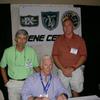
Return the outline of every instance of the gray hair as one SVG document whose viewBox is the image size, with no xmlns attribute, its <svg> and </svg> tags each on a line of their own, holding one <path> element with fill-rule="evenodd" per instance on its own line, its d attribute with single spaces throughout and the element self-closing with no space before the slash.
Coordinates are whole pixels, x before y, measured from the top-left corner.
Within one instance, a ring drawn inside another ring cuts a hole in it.
<svg viewBox="0 0 100 100">
<path fill-rule="evenodd" d="M 15 39 L 18 35 L 22 34 L 27 37 L 28 37 L 28 33 L 25 29 L 21 29 L 17 31 L 15 35 Z"/>
<path fill-rule="evenodd" d="M 41 60 L 41 66 L 43 62 L 43 61 L 47 59 L 50 59 L 52 62 L 53 64 L 53 60 L 52 57 L 48 55 L 44 55 Z"/>
</svg>

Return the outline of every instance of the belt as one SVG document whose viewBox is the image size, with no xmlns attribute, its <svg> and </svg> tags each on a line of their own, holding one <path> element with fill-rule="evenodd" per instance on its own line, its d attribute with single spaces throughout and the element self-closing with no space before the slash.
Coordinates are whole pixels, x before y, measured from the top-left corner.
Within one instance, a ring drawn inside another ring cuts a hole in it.
<svg viewBox="0 0 100 100">
<path fill-rule="evenodd" d="M 9 79 L 18 81 L 22 81 L 26 80 L 26 78 L 22 79 L 14 79 L 10 77 L 9 78 Z"/>
</svg>

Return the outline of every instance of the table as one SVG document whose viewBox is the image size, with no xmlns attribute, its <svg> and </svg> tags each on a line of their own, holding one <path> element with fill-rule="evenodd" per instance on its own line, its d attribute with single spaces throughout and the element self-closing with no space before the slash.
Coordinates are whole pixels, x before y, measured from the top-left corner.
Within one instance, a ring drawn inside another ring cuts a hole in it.
<svg viewBox="0 0 100 100">
<path fill-rule="evenodd" d="M 100 98 L 99 97 L 95 95 L 90 95 L 92 96 L 88 96 L 78 97 L 70 98 L 67 100 L 100 100 Z"/>
</svg>

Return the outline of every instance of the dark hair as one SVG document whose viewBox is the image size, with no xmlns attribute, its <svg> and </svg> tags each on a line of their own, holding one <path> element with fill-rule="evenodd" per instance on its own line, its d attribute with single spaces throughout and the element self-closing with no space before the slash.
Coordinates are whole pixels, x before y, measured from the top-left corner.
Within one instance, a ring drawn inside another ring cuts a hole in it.
<svg viewBox="0 0 100 100">
<path fill-rule="evenodd" d="M 28 37 L 28 32 L 24 29 L 20 29 L 16 32 L 15 37 L 16 37 L 21 34 L 22 34 Z"/>
</svg>

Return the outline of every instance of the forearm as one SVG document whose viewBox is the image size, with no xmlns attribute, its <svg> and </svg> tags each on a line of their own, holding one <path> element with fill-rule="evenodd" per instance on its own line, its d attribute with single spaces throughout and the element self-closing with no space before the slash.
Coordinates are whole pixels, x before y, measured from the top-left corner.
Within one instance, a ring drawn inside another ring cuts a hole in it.
<svg viewBox="0 0 100 100">
<path fill-rule="evenodd" d="M 1 68 L 1 74 L 5 85 L 8 81 L 8 79 L 6 71 L 4 68 Z"/>
<path fill-rule="evenodd" d="M 53 57 L 53 58 L 56 65 L 59 69 L 64 70 L 64 68 L 62 64 L 60 62 L 58 57 L 56 56 Z"/>
<path fill-rule="evenodd" d="M 63 93 L 57 97 L 57 100 L 68 100 L 68 98 L 67 94 Z"/>
<path fill-rule="evenodd" d="M 81 66 L 79 65 L 82 65 L 86 60 L 86 56 L 81 56 L 79 60 L 73 65 L 71 66 L 76 69 L 77 68 Z"/>
<path fill-rule="evenodd" d="M 28 96 L 28 100 L 37 100 L 37 97 L 30 96 L 29 98 Z"/>
<path fill-rule="evenodd" d="M 44 97 L 35 97 L 31 96 L 27 99 L 30 100 L 50 100 L 48 98 Z"/>
</svg>

